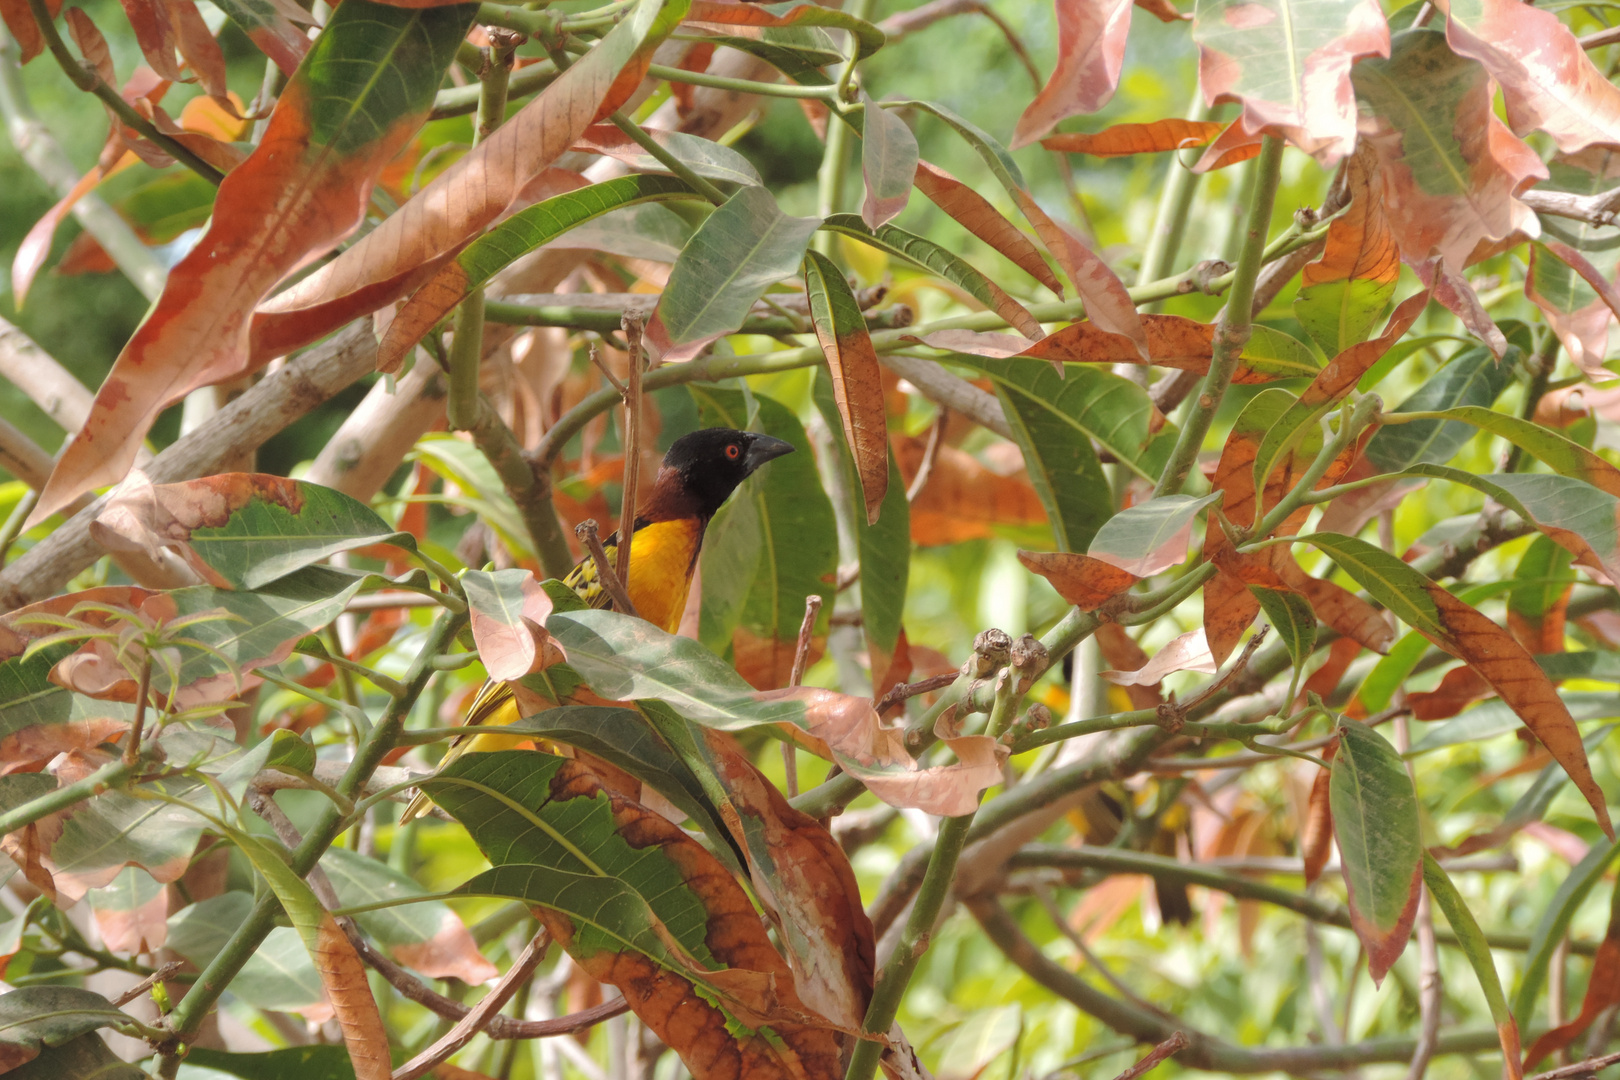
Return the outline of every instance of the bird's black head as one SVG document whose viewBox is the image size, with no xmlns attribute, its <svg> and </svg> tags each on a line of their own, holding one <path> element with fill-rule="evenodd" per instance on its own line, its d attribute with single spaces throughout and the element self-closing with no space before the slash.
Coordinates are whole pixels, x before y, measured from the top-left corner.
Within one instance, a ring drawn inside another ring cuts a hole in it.
<svg viewBox="0 0 1620 1080">
<path fill-rule="evenodd" d="M 791 443 L 767 435 L 724 428 L 707 428 L 691 433 L 676 440 L 665 455 L 654 498 L 658 502 L 679 496 L 692 501 L 691 509 L 704 518 L 712 517 L 738 485 L 763 464 L 795 450 Z"/>
</svg>

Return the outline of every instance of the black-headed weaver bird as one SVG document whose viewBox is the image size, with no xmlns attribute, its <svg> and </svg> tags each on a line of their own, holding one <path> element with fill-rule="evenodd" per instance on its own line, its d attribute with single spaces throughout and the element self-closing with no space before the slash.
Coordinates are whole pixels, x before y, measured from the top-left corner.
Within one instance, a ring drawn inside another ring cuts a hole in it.
<svg viewBox="0 0 1620 1080">
<path fill-rule="evenodd" d="M 726 428 L 707 428 L 679 437 L 666 453 L 654 483 L 637 510 L 632 536 L 627 591 L 639 616 L 671 634 L 679 628 L 707 525 L 735 489 L 761 466 L 795 449 L 790 443 L 770 436 Z M 467 711 L 466 726 L 499 727 L 517 722 L 520 714 L 510 684 L 487 680 Z M 606 608 L 612 603 L 590 554 L 585 556 L 563 580 L 592 608 Z M 447 750 L 440 767 L 465 753 L 509 748 L 528 740 L 522 736 L 462 735 Z M 418 793 L 401 816 L 401 825 L 423 815 L 428 805 L 427 797 Z M 620 535 L 617 531 L 604 540 L 604 552 L 609 561 L 616 559 Z"/>
</svg>

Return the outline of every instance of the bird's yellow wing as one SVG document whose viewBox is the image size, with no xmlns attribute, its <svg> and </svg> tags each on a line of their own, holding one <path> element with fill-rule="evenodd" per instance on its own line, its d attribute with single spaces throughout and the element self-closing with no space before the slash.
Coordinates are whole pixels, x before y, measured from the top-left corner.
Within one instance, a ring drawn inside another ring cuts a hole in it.
<svg viewBox="0 0 1620 1080">
<path fill-rule="evenodd" d="M 464 724 L 469 727 L 498 727 L 512 724 L 521 717 L 512 688 L 507 682 L 488 680 L 483 684 L 468 710 Z M 514 749 L 535 739 L 533 735 L 501 735 L 470 732 L 455 738 L 439 763 L 441 769 L 466 753 Z M 400 819 L 400 825 L 406 824 L 425 813 L 430 801 L 426 795 L 418 793 L 407 806 Z"/>
</svg>

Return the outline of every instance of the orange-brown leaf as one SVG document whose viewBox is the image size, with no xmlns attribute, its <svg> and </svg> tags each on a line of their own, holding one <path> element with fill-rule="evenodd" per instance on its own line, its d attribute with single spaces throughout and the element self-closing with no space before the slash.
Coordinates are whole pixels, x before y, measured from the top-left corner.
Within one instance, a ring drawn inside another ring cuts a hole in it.
<svg viewBox="0 0 1620 1080">
<path fill-rule="evenodd" d="M 1545 1033 L 1532 1044 L 1524 1059 L 1523 1065 L 1526 1072 L 1545 1057 L 1565 1049 L 1608 1008 L 1620 1003 L 1620 908 L 1611 904 L 1611 916 L 1607 932 L 1594 958 L 1580 1013 L 1570 1022 Z"/>
<path fill-rule="evenodd" d="M 985 198 L 944 170 L 925 161 L 919 161 L 914 184 L 923 194 L 968 231 L 1007 258 L 1061 298 L 1064 294 L 1063 286 L 1033 242 Z"/>
<path fill-rule="evenodd" d="M 1447 672 L 1438 686 L 1432 691 L 1413 693 L 1407 699 L 1415 719 L 1429 721 L 1449 718 L 1456 715 L 1473 703 L 1493 694 L 1491 686 L 1474 668 L 1464 665 Z"/>
<path fill-rule="evenodd" d="M 929 479 L 910 507 L 912 540 L 920 546 L 937 546 L 993 536 L 999 526 L 1044 525 L 1047 519 L 1039 498 L 1024 473 L 1004 477 L 990 471 L 969 453 L 948 445 L 940 445 Z M 925 458 L 925 440 L 897 435 L 890 439 L 901 475 L 909 486 Z"/>
<path fill-rule="evenodd" d="M 1223 129 L 1224 125 L 1214 122 L 1167 118 L 1155 122 L 1118 124 L 1096 133 L 1068 133 L 1049 136 L 1040 141 L 1049 150 L 1085 154 L 1105 158 L 1183 149 L 1209 144 Z"/>
<path fill-rule="evenodd" d="M 1137 576 L 1101 560 L 1079 553 L 1043 553 L 1019 550 L 1018 558 L 1027 569 L 1047 579 L 1063 599 L 1085 611 L 1093 611 L 1140 581 Z"/>
<path fill-rule="evenodd" d="M 1299 844 L 1304 867 L 1304 879 L 1307 887 L 1314 883 L 1326 865 L 1331 851 L 1333 832 L 1329 795 L 1331 772 L 1327 769 L 1318 769 L 1312 783 L 1305 816 L 1300 829 Z M 1331 762 L 1337 748 L 1337 743 L 1331 743 L 1325 748 L 1323 758 Z"/>
<path fill-rule="evenodd" d="M 1302 269 L 1302 284 L 1307 286 L 1324 282 L 1360 280 L 1394 283 L 1399 274 L 1400 258 L 1382 203 L 1382 190 L 1374 186 L 1376 159 L 1370 149 L 1363 147 L 1347 162 L 1346 179 L 1349 199 L 1347 209 L 1330 223 L 1322 256 Z"/>
</svg>

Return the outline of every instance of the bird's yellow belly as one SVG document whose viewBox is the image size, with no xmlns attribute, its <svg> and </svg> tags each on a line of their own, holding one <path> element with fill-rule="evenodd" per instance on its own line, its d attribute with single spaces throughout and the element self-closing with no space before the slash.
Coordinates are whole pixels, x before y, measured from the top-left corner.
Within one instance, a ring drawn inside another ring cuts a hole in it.
<svg viewBox="0 0 1620 1080">
<path fill-rule="evenodd" d="M 694 519 L 650 523 L 633 534 L 630 578 L 628 584 L 630 598 L 641 617 L 670 633 L 678 629 L 686 604 L 693 566 L 702 538 L 702 524 Z"/>
</svg>

